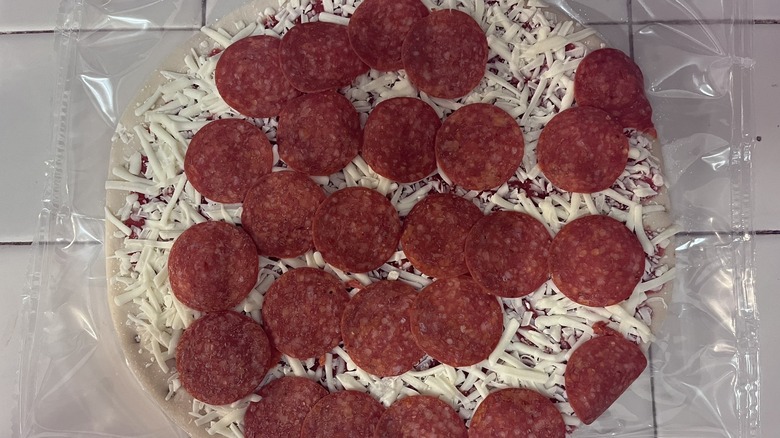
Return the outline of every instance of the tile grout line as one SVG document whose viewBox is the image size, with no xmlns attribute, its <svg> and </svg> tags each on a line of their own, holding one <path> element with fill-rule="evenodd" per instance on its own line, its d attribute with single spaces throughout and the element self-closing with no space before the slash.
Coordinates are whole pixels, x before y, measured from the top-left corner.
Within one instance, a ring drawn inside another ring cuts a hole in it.
<svg viewBox="0 0 780 438">
<path fill-rule="evenodd" d="M 628 29 L 629 55 L 631 59 L 634 59 L 634 46 L 633 23 L 634 25 L 633 19 L 633 15 L 632 0 L 627 0 L 627 7 Z"/>
<path fill-rule="evenodd" d="M 201 25 L 202 27 L 206 26 L 207 2 L 207 0 L 202 0 L 202 8 L 201 21 Z"/>
</svg>

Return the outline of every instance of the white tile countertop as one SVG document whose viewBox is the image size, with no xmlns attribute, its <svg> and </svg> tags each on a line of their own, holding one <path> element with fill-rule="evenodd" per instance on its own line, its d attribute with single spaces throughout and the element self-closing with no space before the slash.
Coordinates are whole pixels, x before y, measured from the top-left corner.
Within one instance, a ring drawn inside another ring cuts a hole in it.
<svg viewBox="0 0 780 438">
<path fill-rule="evenodd" d="M 0 205 L 0 247 L 0 296 L 5 304 L 0 310 L 0 406 L 7 407 L 14 403 L 18 393 L 17 382 L 20 339 L 25 329 L 18 322 L 21 299 L 29 286 L 28 267 L 46 180 L 46 162 L 54 158 L 52 147 L 52 121 L 58 58 L 55 53 L 56 22 L 60 0 L 17 2 L 0 0 L 0 95 Z M 772 409 L 780 400 L 780 345 L 772 341 L 780 324 L 768 310 L 780 305 L 780 271 L 774 263 L 780 263 L 780 204 L 775 193 L 780 185 L 780 116 L 775 107 L 780 100 L 780 62 L 777 45 L 780 40 L 780 2 L 773 0 L 754 0 L 754 23 L 737 25 L 753 25 L 755 126 L 757 140 L 752 159 L 754 192 L 753 224 L 755 232 L 756 290 L 760 310 L 761 420 L 764 436 L 774 436 L 771 431 L 780 430 L 780 417 Z M 652 0 L 597 0 L 580 10 L 586 20 L 599 24 L 604 34 L 618 47 L 633 54 L 641 61 L 645 54 L 633 47 L 634 40 L 652 37 L 642 31 L 648 24 L 670 21 L 695 26 L 695 17 L 704 18 L 713 24 L 707 31 L 717 32 L 718 24 L 731 25 L 714 0 L 682 0 L 663 2 Z M 106 139 L 106 120 L 95 119 L 96 114 L 84 114 L 78 122 L 79 131 L 70 133 L 100 151 L 79 161 L 72 188 L 82 194 L 74 202 L 82 202 L 81 210 L 93 216 L 101 216 L 108 146 L 95 139 Z M 203 24 L 210 22 L 241 4 L 244 0 L 173 0 L 154 4 L 166 17 L 170 8 L 177 9 L 176 19 L 147 31 L 166 35 L 164 44 L 173 48 Z M 133 29 L 137 24 L 132 19 L 135 2 L 126 0 L 107 2 L 116 8 L 116 21 L 89 15 L 90 4 L 107 3 L 94 0 L 86 0 L 84 26 L 93 29 Z M 713 209 L 728 208 L 728 200 L 716 199 L 704 186 L 693 201 Z M 0 409 L 0 436 L 7 436 L 14 421 L 11 409 Z M 129 99 L 108 93 L 105 97 L 110 104 Z M 589 13 L 591 5 L 597 10 L 608 10 L 607 14 Z M 150 59 L 145 61 L 157 66 L 161 59 Z M 647 65 L 651 69 L 661 69 L 660 65 Z"/>
</svg>

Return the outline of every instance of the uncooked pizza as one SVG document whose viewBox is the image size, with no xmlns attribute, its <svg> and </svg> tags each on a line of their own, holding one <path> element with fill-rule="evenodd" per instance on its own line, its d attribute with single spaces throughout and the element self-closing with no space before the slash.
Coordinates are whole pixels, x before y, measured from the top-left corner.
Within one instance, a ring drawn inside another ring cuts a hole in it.
<svg viewBox="0 0 780 438">
<path fill-rule="evenodd" d="M 170 56 L 124 114 L 114 137 L 107 189 L 106 240 L 110 306 L 120 341 L 133 372 L 163 411 L 192 436 L 259 437 L 284 436 L 475 436 L 563 437 L 601 417 L 647 368 L 646 352 L 663 317 L 664 297 L 675 274 L 667 194 L 642 72 L 628 55 L 609 47 L 590 29 L 536 0 L 285 0 L 255 0 L 207 28 Z"/>
</svg>

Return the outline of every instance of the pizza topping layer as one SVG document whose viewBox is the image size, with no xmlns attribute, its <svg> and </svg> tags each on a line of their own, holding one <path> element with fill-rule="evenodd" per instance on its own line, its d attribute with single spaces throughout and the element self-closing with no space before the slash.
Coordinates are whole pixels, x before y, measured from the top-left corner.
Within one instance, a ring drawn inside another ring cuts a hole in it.
<svg viewBox="0 0 780 438">
<path fill-rule="evenodd" d="M 429 15 L 429 9 L 419 0 L 396 0 L 392 1 L 378 0 L 364 0 L 349 19 L 348 34 L 352 47 L 362 61 L 372 68 L 381 71 L 393 71 L 402 69 L 403 65 L 401 57 L 402 47 L 404 40 L 417 21 Z"/>
<path fill-rule="evenodd" d="M 337 89 L 348 85 L 358 76 L 368 71 L 368 67 L 360 60 L 350 44 L 346 26 L 320 21 L 319 22 L 301 23 L 291 28 L 282 39 L 279 54 L 282 70 L 292 85 L 297 89 L 306 93 L 313 93 Z"/>
<path fill-rule="evenodd" d="M 370 71 L 342 90 L 365 122 L 373 106 L 393 97 L 420 97 L 442 118 L 465 104 L 483 102 L 502 108 L 521 125 L 526 148 L 522 162 L 508 181 L 492 191 L 477 192 L 455 187 L 443 172 L 412 184 L 398 184 L 380 176 L 359 156 L 335 174 L 313 178 L 330 194 L 346 187 L 364 186 L 384 193 L 400 216 L 404 217 L 428 193 L 451 192 L 468 199 L 486 213 L 497 210 L 523 211 L 542 223 L 552 236 L 575 218 L 590 214 L 607 214 L 626 224 L 639 240 L 647 256 L 643 279 L 625 302 L 603 308 L 586 308 L 567 299 L 550 280 L 526 297 L 500 300 L 505 322 L 498 344 L 486 360 L 472 366 L 455 368 L 426 358 L 399 378 L 379 378 L 360 369 L 342 347 L 336 347 L 320 357 L 298 360 L 285 355 L 270 379 L 289 373 L 319 381 L 331 391 L 346 389 L 367 392 L 386 406 L 407 395 L 430 394 L 446 400 L 462 418 L 470 419 L 478 403 L 491 391 L 508 386 L 527 386 L 554 400 L 567 425 L 579 425 L 564 391 L 564 373 L 570 353 L 593 336 L 593 323 L 604 321 L 630 339 L 643 343 L 652 341 L 650 329 L 652 295 L 676 274 L 660 262 L 675 228 L 645 230 L 645 223 L 665 209 L 651 202 L 665 184 L 646 138 L 629 130 L 629 161 L 612 188 L 592 194 L 560 192 L 541 174 L 536 162 L 536 145 L 541 129 L 555 114 L 572 106 L 574 72 L 586 50 L 580 41 L 594 33 L 569 21 L 559 22 L 532 3 L 510 1 L 491 4 L 458 5 L 486 31 L 489 48 L 488 70 L 473 92 L 455 102 L 418 93 L 404 73 Z M 146 119 L 143 125 L 116 131 L 119 139 L 138 141 L 141 151 L 128 155 L 126 165 L 112 169 L 117 180 L 107 182 L 106 189 L 130 192 L 123 208 L 106 216 L 117 228 L 117 237 L 130 237 L 115 255 L 119 260 L 119 274 L 113 280 L 126 287 L 114 298 L 117 305 L 133 302 L 139 310 L 129 316 L 139 333 L 140 347 L 148 350 L 165 373 L 185 329 L 201 315 L 182 305 L 171 295 L 166 262 L 173 239 L 194 224 L 212 219 L 239 224 L 242 210 L 240 205 L 218 203 L 203 197 L 180 171 L 187 141 L 211 119 L 239 117 L 216 93 L 213 77 L 219 55 L 211 56 L 214 46 L 203 46 L 201 53 L 187 56 L 183 72 L 162 72 L 168 81 L 135 111 Z M 355 291 L 382 278 L 404 282 L 419 290 L 433 281 L 417 270 L 400 250 L 377 269 L 364 274 L 346 273 L 326 263 L 320 251 L 310 251 L 298 259 L 270 259 L 261 255 L 257 285 L 237 308 L 260 322 L 265 292 L 283 272 L 309 266 L 329 271 Z M 346 23 L 355 6 L 350 0 L 312 4 L 304 0 L 299 9 L 289 6 L 268 13 L 256 23 L 241 23 L 218 30 L 203 28 L 221 49 L 251 34 L 280 35 L 299 21 L 323 20 Z M 234 404 L 221 407 L 193 401 L 193 416 L 212 433 L 237 437 L 244 408 L 259 397 L 252 395 Z M 276 143 L 276 119 L 255 120 L 272 143 Z M 170 380 L 170 397 L 176 397 L 181 380 L 174 374 Z M 284 169 L 274 154 L 274 170 Z"/>
<path fill-rule="evenodd" d="M 441 173 L 446 175 L 451 182 L 466 189 L 480 191 L 494 189 L 509 180 L 516 171 L 523 158 L 524 148 L 523 134 L 516 121 L 502 109 L 492 104 L 474 103 L 459 108 L 446 118 L 436 135 L 436 158 Z"/>
<path fill-rule="evenodd" d="M 258 256 L 252 240 L 247 233 L 240 228 L 223 222 L 203 222 L 189 228 L 177 238 L 171 249 L 168 259 L 168 273 L 172 292 L 178 300 L 190 308 L 200 311 L 212 311 L 232 309 L 245 299 L 255 285 L 258 273 Z"/>
<path fill-rule="evenodd" d="M 540 168 L 546 177 L 557 187 L 563 190 L 582 193 L 593 193 L 607 189 L 613 185 L 625 168 L 628 157 L 628 140 L 623 133 L 621 126 L 606 112 L 593 107 L 579 106 L 561 112 L 553 117 L 543 130 L 538 142 L 537 153 Z"/>
<path fill-rule="evenodd" d="M 262 387 L 258 393 L 263 399 L 249 404 L 244 417 L 244 437 L 249 438 L 264 438 L 299 437 L 306 416 L 317 402 L 328 394 L 325 388 L 309 379 L 292 376 L 286 376 L 275 380 Z"/>
<path fill-rule="evenodd" d="M 646 97 L 644 90 L 644 80 L 641 70 L 628 56 L 618 50 L 609 48 L 594 51 L 584 58 L 578 69 L 578 73 L 575 79 L 575 98 L 580 106 L 590 106 L 602 109 L 607 112 L 624 127 L 636 129 L 653 137 L 657 136 L 652 120 L 652 109 Z"/>
<path fill-rule="evenodd" d="M 409 183 L 418 181 L 434 173 L 437 169 L 436 164 L 435 144 L 436 134 L 441 125 L 441 121 L 431 106 L 418 99 L 407 97 L 398 97 L 382 101 L 372 110 L 365 124 L 361 151 L 361 155 L 372 170 L 384 177 L 400 183 Z"/>
<path fill-rule="evenodd" d="M 206 125 L 195 134 L 188 145 L 184 161 L 184 169 L 188 180 L 197 191 L 208 198 L 219 202 L 230 203 L 241 202 L 249 189 L 255 185 L 265 174 L 270 173 L 273 162 L 272 146 L 262 131 L 247 121 L 235 119 L 220 119 Z"/>
<path fill-rule="evenodd" d="M 241 39 L 222 52 L 216 67 L 214 81 L 219 94 L 230 107 L 249 117 L 271 117 L 278 116 L 284 103 L 300 95 L 300 92 L 293 87 L 286 78 L 279 63 L 279 39 L 268 35 L 259 35 Z"/>
<path fill-rule="evenodd" d="M 412 369 L 425 354 L 417 345 L 412 335 L 410 319 L 411 310 L 418 291 L 403 282 L 383 280 L 373 283 L 352 297 L 341 318 L 341 328 L 345 348 L 354 362 L 365 371 L 376 376 L 396 376 Z"/>
<path fill-rule="evenodd" d="M 419 395 L 406 397 L 398 401 L 386 409 L 376 426 L 374 437 L 391 438 L 421 437 L 452 438 L 468 438 L 468 433 L 463 421 L 449 405 L 437 397 Z"/>
<path fill-rule="evenodd" d="M 402 53 L 403 66 L 411 83 L 423 92 L 430 96 L 443 99 L 456 99 L 464 96 L 474 89 L 483 78 L 488 55 L 488 44 L 484 33 L 479 24 L 470 15 L 455 9 L 435 10 L 414 24 L 404 39 Z"/>
<path fill-rule="evenodd" d="M 548 264 L 551 239 L 543 224 L 527 214 L 513 211 L 499 211 L 484 217 L 477 222 L 468 233 L 465 244 L 465 260 L 471 275 L 486 293 L 506 298 L 518 298 L 534 292 L 549 279 L 549 269 Z"/>
<path fill-rule="evenodd" d="M 373 436 L 375 426 L 385 409 L 382 405 L 366 393 L 346 390 L 330 394 L 317 402 L 305 419 L 301 432 L 301 437 L 323 438 L 340 437 L 369 437 Z"/>
<path fill-rule="evenodd" d="M 323 190 L 306 175 L 295 171 L 279 171 L 266 176 L 248 192 L 244 200 L 241 218 L 242 227 L 247 231 L 254 241 L 258 253 L 273 257 L 287 258 L 300 256 L 313 248 L 312 225 L 314 215 L 326 196 Z"/>
<path fill-rule="evenodd" d="M 522 437 L 549 438 L 563 438 L 566 433 L 564 421 L 552 402 L 541 395 L 531 390 L 519 388 L 510 388 L 496 391 L 487 396 L 474 414 L 469 432 L 469 438 Z"/>
<path fill-rule="evenodd" d="M 429 276 L 439 278 L 449 278 L 467 274 L 468 270 L 464 256 L 466 237 L 469 231 L 484 215 L 473 202 L 451 193 L 431 193 L 417 203 L 404 220 L 404 227 L 401 239 L 401 245 L 405 256 L 416 269 Z"/>
</svg>

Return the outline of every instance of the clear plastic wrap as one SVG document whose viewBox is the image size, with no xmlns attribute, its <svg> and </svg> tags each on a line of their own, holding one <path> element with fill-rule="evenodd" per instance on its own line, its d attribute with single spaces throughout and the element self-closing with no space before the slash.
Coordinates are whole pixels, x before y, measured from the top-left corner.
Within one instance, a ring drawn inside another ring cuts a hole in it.
<svg viewBox="0 0 780 438">
<path fill-rule="evenodd" d="M 753 288 L 753 262 L 751 153 L 753 142 L 751 89 L 752 61 L 752 5 L 750 0 L 693 1 L 685 0 L 598 1 L 553 0 L 549 2 L 598 30 L 610 44 L 631 53 L 643 70 L 660 137 L 674 220 L 681 229 L 675 241 L 677 275 L 668 306 L 668 313 L 649 352 L 651 366 L 614 407 L 608 420 L 578 430 L 575 436 L 686 437 L 759 437 L 758 319 Z M 30 272 L 32 288 L 24 299 L 24 340 L 16 434 L 22 437 L 65 436 L 137 437 L 186 436 L 145 394 L 127 367 L 112 324 L 107 301 L 104 238 L 105 178 L 112 136 L 120 116 L 149 75 L 165 61 L 171 51 L 198 32 L 201 26 L 240 5 L 241 1 L 184 2 L 63 0 L 59 16 L 57 46 L 59 72 L 53 119 L 54 144 Z"/>
</svg>

